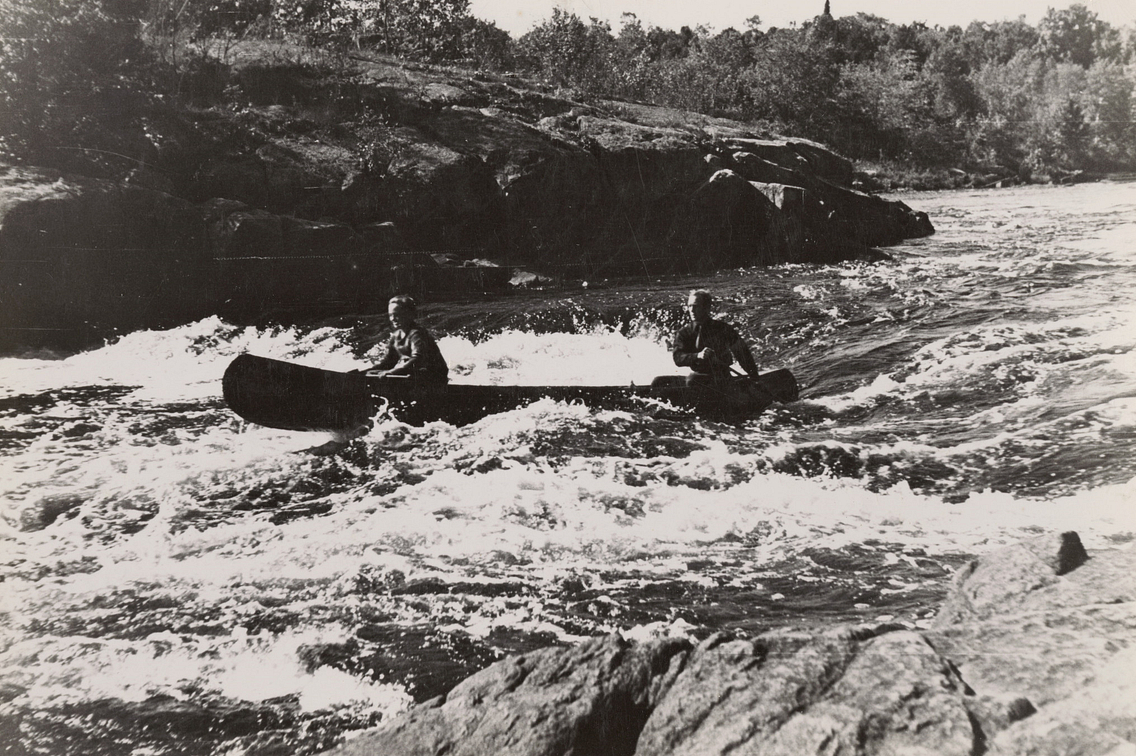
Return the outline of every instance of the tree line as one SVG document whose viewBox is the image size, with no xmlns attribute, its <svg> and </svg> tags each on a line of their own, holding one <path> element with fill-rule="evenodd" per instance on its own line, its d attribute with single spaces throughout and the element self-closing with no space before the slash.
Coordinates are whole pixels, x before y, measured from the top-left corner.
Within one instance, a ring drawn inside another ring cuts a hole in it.
<svg viewBox="0 0 1136 756">
<path fill-rule="evenodd" d="M 899 25 L 869 14 L 833 18 L 826 3 L 825 12 L 796 28 L 761 30 L 760 18 L 751 18 L 745 30 L 728 29 L 715 33 L 701 27 L 673 32 L 644 27 L 634 16 L 625 16 L 618 34 L 593 19 L 589 24 L 561 11 L 517 41 L 514 65 L 592 94 L 646 101 L 753 122 L 767 122 L 776 131 L 819 140 L 848 156 L 863 161 L 896 161 L 914 167 L 959 166 L 1034 175 L 1076 170 L 1131 170 L 1136 163 L 1136 30 L 1114 28 L 1080 3 L 1063 10 L 1050 9 L 1036 26 L 1019 20 L 942 28 L 919 23 Z"/>
<path fill-rule="evenodd" d="M 1036 25 L 1019 20 L 948 27 L 893 23 L 869 13 L 834 17 L 827 1 L 822 14 L 790 28 L 763 28 L 759 17 L 748 19 L 745 30 L 684 27 L 677 31 L 647 25 L 625 13 L 616 32 L 607 23 L 559 10 L 518 38 L 469 13 L 469 0 L 35 0 L 0 0 L 0 152 L 29 159 L 49 141 L 62 143 L 87 120 L 121 114 L 156 98 L 183 93 L 187 71 L 215 62 L 218 48 L 251 38 L 288 38 L 318 50 L 341 53 L 366 49 L 411 60 L 462 65 L 535 78 L 582 100 L 611 98 L 645 102 L 750 122 L 778 133 L 817 140 L 856 160 L 921 169 L 957 167 L 1037 178 L 1075 171 L 1136 170 L 1136 29 L 1112 27 L 1081 3 L 1048 11 Z"/>
</svg>

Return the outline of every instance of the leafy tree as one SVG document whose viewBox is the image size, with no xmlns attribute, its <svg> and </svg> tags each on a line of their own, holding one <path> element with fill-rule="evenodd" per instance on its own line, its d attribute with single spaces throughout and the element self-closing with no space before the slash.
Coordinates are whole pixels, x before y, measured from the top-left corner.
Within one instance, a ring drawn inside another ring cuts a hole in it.
<svg viewBox="0 0 1136 756">
<path fill-rule="evenodd" d="M 365 43 L 389 54 L 422 60 L 459 59 L 463 53 L 463 38 L 472 33 L 471 41 L 489 41 L 484 34 L 479 38 L 469 27 L 469 0 L 272 0 L 272 18 L 278 28 L 301 37 L 313 44 L 332 45 L 344 48 Z M 261 0 L 228 0 L 247 5 Z"/>
<path fill-rule="evenodd" d="M 909 50 L 899 50 L 882 61 L 847 65 L 841 71 L 841 99 L 843 116 L 856 131 L 848 133 L 844 151 L 851 155 L 875 158 L 890 158 L 907 156 L 909 136 L 931 122 L 929 87 L 919 72 L 915 54 Z"/>
<path fill-rule="evenodd" d="M 1109 40 L 1116 37 L 1110 26 L 1082 4 L 1075 4 L 1064 10 L 1048 9 L 1046 14 L 1041 20 L 1038 28 L 1043 50 L 1056 61 L 1073 63 L 1087 69 L 1096 58 L 1101 44 L 1107 45 Z"/>
<path fill-rule="evenodd" d="M 183 36 L 192 41 L 199 41 L 215 36 L 232 35 L 241 36 L 260 21 L 271 16 L 273 9 L 273 0 L 148 0 L 147 26 L 151 36 L 169 39 Z"/>
<path fill-rule="evenodd" d="M 809 138 L 824 139 L 835 133 L 839 117 L 835 107 L 840 71 L 835 59 L 834 48 L 830 43 L 812 38 L 806 33 L 794 30 L 776 30 L 766 34 L 764 45 L 754 51 L 755 63 L 743 76 L 752 104 L 751 117 L 778 122 L 791 131 Z"/>
<path fill-rule="evenodd" d="M 739 118 L 747 118 L 752 110 L 749 88 L 744 75 L 754 62 L 755 48 L 751 46 L 746 36 L 731 27 L 715 35 L 700 26 L 696 51 L 684 60 L 686 66 L 698 69 L 696 79 L 706 82 L 700 85 L 703 104 L 700 111 L 714 115 Z"/>
<path fill-rule="evenodd" d="M 375 7 L 376 12 L 369 16 L 388 38 L 388 50 L 413 57 L 431 60 L 441 60 L 459 57 L 463 23 L 468 16 L 469 0 L 381 0 Z"/>
<path fill-rule="evenodd" d="M 721 66 L 736 70 L 751 65 L 754 61 L 754 47 L 749 38 L 732 28 L 727 28 L 712 37 L 708 37 L 703 46 L 703 52 Z"/>
<path fill-rule="evenodd" d="M 816 40 L 826 42 L 833 42 L 837 35 L 837 24 L 831 15 L 828 4 L 826 2 L 825 11 L 820 15 L 807 22 L 808 31 Z"/>
<path fill-rule="evenodd" d="M 546 80 L 562 86 L 575 86 L 591 92 L 605 92 L 610 80 L 610 69 L 608 65 L 614 43 L 607 25 L 593 19 L 590 25 L 586 24 L 577 16 L 555 7 L 550 18 L 527 33 L 518 42 L 518 48 L 530 61 L 530 66 Z"/>
<path fill-rule="evenodd" d="M 666 60 L 671 60 L 685 57 L 689 53 L 694 37 L 693 31 L 689 27 L 683 26 L 680 32 L 676 32 L 653 27 L 648 31 L 647 35 L 651 61 Z"/>
<path fill-rule="evenodd" d="M 620 34 L 615 38 L 611 51 L 612 81 L 612 95 L 637 100 L 645 98 L 652 78 L 651 63 L 651 46 L 648 34 L 635 14 L 625 13 L 621 19 Z"/>
<path fill-rule="evenodd" d="M 1025 135 L 1025 146 L 1032 156 L 1046 155 L 1049 160 L 1048 164 L 1033 158 L 1030 162 L 1030 167 L 1041 173 L 1051 172 L 1054 167 L 1066 170 L 1085 167 L 1088 154 L 1090 131 L 1085 115 L 1083 101 L 1087 83 L 1087 71 L 1073 62 L 1046 66 L 1041 89 L 1036 94 L 1033 104 L 1034 114 L 1033 128 Z"/>
<path fill-rule="evenodd" d="M 1040 36 L 1037 30 L 1026 22 L 1022 16 L 1015 20 L 991 23 L 973 22 L 968 26 L 959 41 L 963 54 L 972 70 L 977 70 L 988 64 L 1005 65 L 1021 53 L 1032 51 L 1039 46 Z"/>
<path fill-rule="evenodd" d="M 980 165 L 1018 168 L 1025 159 L 1031 144 L 1039 144 L 1038 136 L 1037 106 L 1044 90 L 1046 69 L 1044 64 L 1029 51 L 1022 51 L 1004 65 L 988 65 L 980 69 L 973 77 L 977 92 L 985 104 L 985 114 L 976 120 L 970 139 L 971 159 Z M 1041 160 L 1049 159 L 1043 155 Z"/>
<path fill-rule="evenodd" d="M 1069 96 L 1066 100 L 1059 117 L 1058 133 L 1065 162 L 1068 167 L 1074 167 L 1083 164 L 1090 136 L 1090 128 L 1084 117 L 1084 111 L 1075 98 Z"/>
<path fill-rule="evenodd" d="M 827 41 L 832 43 L 836 62 L 845 63 L 861 63 L 874 60 L 879 52 L 887 45 L 890 36 L 888 30 L 890 24 L 884 19 L 874 15 L 859 12 L 856 16 L 841 17 L 835 20 L 835 33 Z"/>
<path fill-rule="evenodd" d="M 1098 161 L 1107 164 L 1123 163 L 1136 159 L 1136 124 L 1133 119 L 1136 114 L 1136 71 L 1126 71 L 1125 67 L 1117 63 L 1099 60 L 1088 70 L 1084 94 L 1085 116 L 1092 130 L 1092 149 Z"/>
<path fill-rule="evenodd" d="M 135 117 L 147 98 L 140 78 L 147 70 L 150 60 L 140 35 L 143 5 L 135 0 L 0 0 L 0 150 L 12 156 L 56 166 L 67 157 L 60 151 L 80 149 L 95 144 L 95 133 L 106 123 L 115 123 Z"/>
<path fill-rule="evenodd" d="M 703 113 L 712 113 L 718 104 L 717 89 L 719 83 L 714 70 L 704 64 L 704 60 L 695 54 L 684 58 L 659 61 L 653 68 L 653 75 L 648 91 L 651 100 L 663 105 Z"/>
<path fill-rule="evenodd" d="M 888 37 L 888 49 L 892 51 L 905 50 L 910 52 L 915 63 L 921 68 L 927 60 L 941 44 L 941 32 L 931 28 L 920 22 L 916 22 L 908 25 L 895 26 Z"/>
<path fill-rule="evenodd" d="M 961 120 L 970 120 L 981 113 L 985 106 L 977 91 L 971 76 L 972 71 L 959 42 L 947 41 L 932 52 L 923 68 L 923 72 L 933 88 L 936 114 L 941 118 Z"/>
<path fill-rule="evenodd" d="M 1136 25 L 1125 28 L 1122 32 L 1117 35 L 1120 37 L 1120 51 L 1118 61 L 1125 64 L 1136 63 Z"/>
<path fill-rule="evenodd" d="M 217 58 L 224 60 L 228 49 L 237 40 L 253 32 L 264 33 L 270 27 L 273 10 L 272 0 L 148 0 L 148 10 L 145 20 L 145 39 L 155 53 L 181 77 L 193 69 L 200 71 L 209 69 L 208 56 L 211 47 Z"/>
<path fill-rule="evenodd" d="M 326 46 L 331 45 L 342 48 L 352 45 L 359 36 L 370 29 L 369 13 L 374 11 L 374 7 L 349 4 L 348 0 L 272 0 L 272 23 L 279 30 L 296 36 L 314 45 Z"/>
<path fill-rule="evenodd" d="M 476 64 L 492 70 L 508 70 L 514 65 L 513 42 L 507 31 L 501 29 L 494 24 L 471 16 L 468 16 L 460 22 L 460 46 L 463 57 L 472 61 Z"/>
</svg>

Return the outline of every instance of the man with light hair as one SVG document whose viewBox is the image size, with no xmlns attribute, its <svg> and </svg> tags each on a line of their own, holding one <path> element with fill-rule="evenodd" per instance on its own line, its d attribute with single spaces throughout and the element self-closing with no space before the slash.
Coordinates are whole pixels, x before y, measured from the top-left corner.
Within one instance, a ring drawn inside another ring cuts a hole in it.
<svg viewBox="0 0 1136 756">
<path fill-rule="evenodd" d="M 393 328 L 384 358 L 366 373 L 373 377 L 394 378 L 407 378 L 430 383 L 448 383 L 448 367 L 435 340 L 430 333 L 416 322 L 417 304 L 411 296 L 398 295 L 389 299 L 388 316 Z"/>
<path fill-rule="evenodd" d="M 720 384 L 732 380 L 731 369 L 735 359 L 750 378 L 758 378 L 758 369 L 750 349 L 732 325 L 711 316 L 713 301 L 711 294 L 705 290 L 690 291 L 686 306 L 691 322 L 677 332 L 673 346 L 673 358 L 676 366 L 689 367 L 692 371 L 687 380 L 689 385 L 706 384 Z"/>
</svg>

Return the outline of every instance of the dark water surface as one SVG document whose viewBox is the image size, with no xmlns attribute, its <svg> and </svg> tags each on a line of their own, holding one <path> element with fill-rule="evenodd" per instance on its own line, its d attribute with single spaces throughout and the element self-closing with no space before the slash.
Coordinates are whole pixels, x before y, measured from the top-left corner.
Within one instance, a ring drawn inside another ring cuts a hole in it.
<svg viewBox="0 0 1136 756">
<path fill-rule="evenodd" d="M 546 401 L 469 426 L 410 428 L 380 417 L 371 433 L 330 458 L 298 452 L 327 438 L 244 426 L 220 402 L 220 375 L 242 350 L 339 370 L 366 364 L 382 315 L 316 329 L 247 329 L 212 319 L 169 331 L 132 333 L 101 349 L 57 360 L 0 359 L 0 575 L 0 743 L 12 754 L 276 754 L 320 751 L 509 653 L 618 630 L 633 638 L 730 630 L 745 636 L 779 626 L 885 619 L 917 627 L 928 624 L 955 568 L 969 557 L 1032 534 L 1075 528 L 1090 548 L 1129 548 L 1136 533 L 1136 182 L 1073 186 L 905 195 L 907 204 L 930 213 L 939 233 L 894 249 L 894 263 L 729 271 L 706 279 L 633 282 L 430 307 L 425 320 L 438 331 L 456 382 L 636 384 L 675 372 L 664 344 L 681 320 L 685 292 L 695 284 L 715 291 L 722 311 L 751 340 L 762 367 L 790 367 L 803 383 L 803 400 L 742 424 L 713 423 L 652 407 L 620 413 Z"/>
</svg>

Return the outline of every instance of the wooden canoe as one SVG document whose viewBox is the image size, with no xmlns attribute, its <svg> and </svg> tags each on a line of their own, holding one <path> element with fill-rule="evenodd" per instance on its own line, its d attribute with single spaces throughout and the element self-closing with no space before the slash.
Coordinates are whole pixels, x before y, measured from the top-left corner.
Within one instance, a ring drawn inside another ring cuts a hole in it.
<svg viewBox="0 0 1136 756">
<path fill-rule="evenodd" d="M 655 379 L 650 386 L 515 386 L 462 384 L 424 385 L 410 380 L 377 378 L 364 373 L 325 370 L 245 353 L 232 360 L 223 377 L 223 395 L 229 407 L 244 420 L 260 425 L 287 430 L 347 432 L 363 426 L 384 408 L 404 423 L 419 425 L 437 420 L 460 426 L 546 398 L 606 409 L 633 409 L 667 404 L 725 420 L 757 415 L 774 402 L 795 401 L 798 397 L 797 382 L 791 372 L 785 369 L 763 374 L 756 380 L 740 379 L 726 386 L 687 386 L 683 376 L 666 376 Z"/>
</svg>

